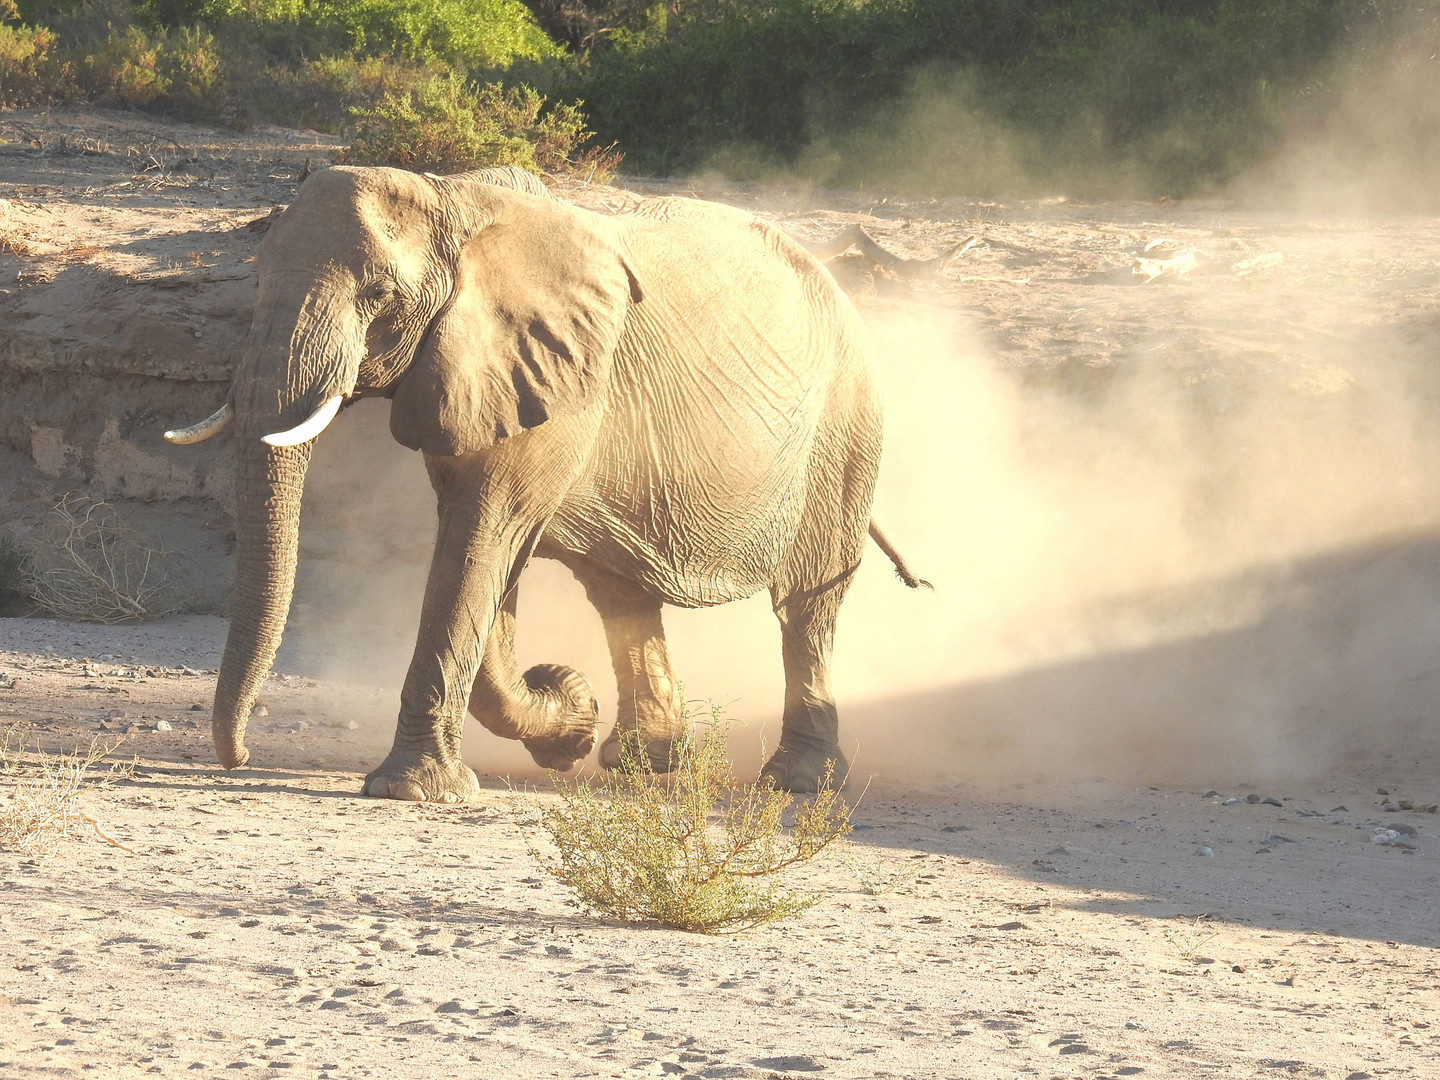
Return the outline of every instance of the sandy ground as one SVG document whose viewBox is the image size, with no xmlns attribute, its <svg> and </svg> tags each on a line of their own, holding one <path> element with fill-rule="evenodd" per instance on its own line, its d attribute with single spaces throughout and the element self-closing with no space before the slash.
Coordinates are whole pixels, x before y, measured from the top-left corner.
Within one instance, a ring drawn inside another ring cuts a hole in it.
<svg viewBox="0 0 1440 1080">
<path fill-rule="evenodd" d="M 223 446 L 189 459 L 158 432 L 207 411 L 243 334 L 253 219 L 289 198 L 305 161 L 324 162 L 334 142 L 294 131 L 229 134 L 117 114 L 66 111 L 0 116 L 0 192 L 11 250 L 0 252 L 0 323 L 15 400 L 0 403 L 0 503 L 20 531 L 54 493 L 77 485 L 102 492 L 168 549 L 193 613 L 131 628 L 0 619 L 0 716 L 50 752 L 118 738 L 132 774 L 85 790 L 82 804 L 127 851 L 83 829 L 46 860 L 0 851 L 0 1075 L 480 1075 L 776 1077 L 1440 1077 L 1440 664 L 1440 368 L 1440 223 L 1311 217 L 1225 205 L 929 202 L 699 182 L 679 189 L 745 206 L 811 241 L 858 223 L 894 252 L 926 259 L 976 236 L 978 244 L 939 277 L 898 279 L 852 255 L 833 266 L 873 329 L 886 378 L 890 424 L 877 515 L 937 593 L 908 595 L 870 558 L 846 607 L 835 658 L 847 751 L 868 786 L 845 854 L 806 873 L 825 900 L 785 926 L 719 939 L 603 922 L 582 911 L 527 853 L 540 836 L 503 781 L 544 786 L 514 750 L 471 724 L 465 748 L 486 789 L 480 804 L 454 808 L 382 804 L 354 795 L 388 746 L 434 519 L 416 460 L 388 443 L 383 406 L 350 410 L 321 444 L 309 479 L 296 610 L 251 737 L 255 768 L 226 775 L 214 767 L 207 729 L 229 566 Z M 734 743 L 738 771 L 752 773 L 778 701 L 777 634 L 763 602 L 666 617 L 690 691 L 730 703 L 751 724 Z M 603 644 L 572 583 L 543 566 L 527 572 L 521 659 L 574 663 L 612 700 Z M 559 188 L 564 197 L 612 213 L 657 185 Z M 103 417 L 111 395 L 125 407 L 113 435 L 85 440 L 75 418 Z"/>
<path fill-rule="evenodd" d="M 0 719 L 27 723 L 40 745 L 61 749 L 134 728 L 114 756 L 138 762 L 131 778 L 85 792 L 83 805 L 128 852 L 82 832 L 44 861 L 4 854 L 0 1069 L 7 1075 L 264 1074 L 273 1068 L 333 1077 L 463 1075 L 797 1077 L 1435 1076 L 1439 1060 L 1440 820 L 1425 810 L 1389 812 L 1436 798 L 1436 748 L 1313 782 L 1218 792 L 1080 781 L 998 787 L 960 783 L 940 792 L 877 782 L 859 803 L 850 849 L 805 877 L 827 897 L 783 927 L 720 939 L 609 923 L 585 914 L 526 852 L 537 837 L 499 778 L 487 776 L 482 802 L 457 808 L 383 803 L 356 797 L 361 774 L 381 752 L 372 699 L 296 676 L 274 676 L 253 744 L 269 767 L 225 774 L 212 765 L 204 717 L 223 624 L 192 617 L 143 628 L 100 629 L 35 620 L 2 623 Z"/>
</svg>

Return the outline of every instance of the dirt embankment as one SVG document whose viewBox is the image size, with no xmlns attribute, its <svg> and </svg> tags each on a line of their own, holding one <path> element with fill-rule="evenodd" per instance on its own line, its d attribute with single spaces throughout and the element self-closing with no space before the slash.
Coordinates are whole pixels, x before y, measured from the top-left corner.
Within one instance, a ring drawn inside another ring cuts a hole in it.
<svg viewBox="0 0 1440 1080">
<path fill-rule="evenodd" d="M 188 552 L 218 565 L 224 558 L 224 511 L 229 499 L 228 446 L 172 447 L 161 438 L 165 429 L 210 414 L 223 399 L 255 302 L 252 260 L 261 235 L 246 225 L 289 197 L 306 162 L 326 163 L 334 147 L 312 135 L 274 132 L 240 140 L 207 129 L 106 111 L 68 110 L 11 112 L 0 118 L 0 377 L 0 506 L 10 526 L 23 533 L 33 528 L 57 494 L 76 490 L 111 500 L 161 547 Z M 215 610 L 224 603 L 223 572 L 181 561 L 173 571 L 195 610 Z"/>
</svg>

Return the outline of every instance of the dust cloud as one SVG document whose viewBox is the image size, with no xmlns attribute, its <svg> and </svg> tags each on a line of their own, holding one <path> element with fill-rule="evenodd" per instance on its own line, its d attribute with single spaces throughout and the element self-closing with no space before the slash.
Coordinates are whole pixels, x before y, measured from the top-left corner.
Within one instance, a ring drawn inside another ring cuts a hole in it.
<svg viewBox="0 0 1440 1080">
<path fill-rule="evenodd" d="M 1325 84 L 1330 88 L 1301 98 L 1287 133 L 1270 157 L 1231 185 L 1230 193 L 1252 205 L 1276 206 L 1312 214 L 1433 214 L 1440 210 L 1440 23 L 1434 13 L 1421 12 L 1393 32 L 1360 40 L 1341 58 Z"/>
<path fill-rule="evenodd" d="M 1002 365 L 968 319 L 909 307 L 867 311 L 887 384 L 887 446 L 874 514 L 915 568 L 936 583 L 935 593 L 906 591 L 871 548 L 842 613 L 834 664 L 844 743 L 856 773 L 943 783 L 975 778 L 1120 777 L 1236 784 L 1324 768 L 1360 743 L 1402 747 L 1432 717 L 1440 643 L 1440 428 L 1400 362 L 1339 342 L 1335 364 L 1252 364 L 1205 379 L 1162 362 L 1115 368 L 1098 382 L 1088 369 L 1048 374 Z M 383 750 L 413 639 L 433 527 L 433 501 L 418 458 L 389 442 L 383 406 L 361 406 L 319 451 L 307 498 L 300 606 L 286 647 L 328 676 L 385 687 L 366 721 Z M 751 771 L 778 738 L 782 688 L 778 629 L 765 596 L 711 610 L 666 612 L 672 653 L 690 698 L 718 702 L 738 724 L 731 739 L 737 769 Z M 591 676 L 608 724 L 616 697 L 599 620 L 563 567 L 536 560 L 522 579 L 520 661 L 569 663 Z M 527 754 L 470 724 L 466 756 L 484 772 L 534 775 Z M 1158 355 L 1174 359 L 1175 343 L 1157 329 Z M 307 614 L 337 608 L 340 619 Z"/>
<path fill-rule="evenodd" d="M 1414 740 L 1433 739 L 1440 682 L 1440 386 L 1433 360 L 1440 338 L 1434 293 L 1440 234 L 1429 221 L 1338 222 L 1293 211 L 1407 209 L 1435 204 L 1434 140 L 1413 137 L 1440 117 L 1440 96 L 1411 90 L 1435 63 L 1423 50 L 1397 52 L 1391 65 L 1356 65 L 1343 102 L 1305 124 L 1235 190 L 1250 203 L 1212 203 L 1145 226 L 1153 207 L 1084 208 L 1097 234 L 1128 228 L 1138 241 L 1184 224 L 1193 243 L 1284 249 L 1283 274 L 1253 281 L 1202 277 L 1138 287 L 1040 271 L 1018 294 L 980 275 L 955 285 L 964 306 L 879 301 L 865 307 L 887 388 L 887 441 L 875 517 L 934 593 L 905 591 L 872 547 L 841 614 L 834 668 L 843 742 L 856 774 L 947 785 L 977 778 L 1020 780 L 1093 776 L 1225 786 L 1320 772 L 1358 751 L 1406 755 Z M 386 744 L 415 629 L 433 530 L 433 501 L 419 459 L 390 442 L 383 404 L 353 408 L 321 443 L 308 487 L 299 601 L 287 653 L 332 677 L 385 687 L 369 725 Z M 782 686 L 778 630 L 765 595 L 714 610 L 666 612 L 672 655 L 690 698 L 719 702 L 738 724 L 731 746 L 739 772 L 753 772 L 778 738 Z M 616 693 L 599 621 L 563 568 L 536 561 L 521 581 L 520 661 L 568 663 L 591 676 L 608 726 Z M 470 724 L 466 757 L 485 773 L 534 774 L 526 753 Z M 1089 304 L 1111 313 L 1093 333 L 1112 342 L 1104 356 L 1084 358 L 1066 327 Z M 1024 227 L 1026 241 L 1058 252 L 1075 237 L 1040 215 Z M 985 186 L 1001 183 L 1034 148 L 1001 143 Z M 934 121 L 987 134 L 960 103 Z M 1046 339 L 1027 351 L 1013 346 L 1027 332 Z"/>
<path fill-rule="evenodd" d="M 1297 380 L 1288 364 L 1234 378 L 1224 395 L 1158 363 L 1114 375 L 1104 386 L 1041 384 L 995 364 L 965 330 L 885 320 L 875 330 L 889 364 L 890 440 L 875 513 L 939 588 L 934 596 L 897 596 L 881 573 L 863 576 L 846 611 L 836 665 L 858 769 L 953 779 L 981 775 L 1033 778 L 1100 775 L 1232 784 L 1324 768 L 1362 739 L 1400 744 L 1433 714 L 1440 640 L 1440 506 L 1435 497 L 1440 433 L 1384 359 L 1328 369 L 1329 386 Z"/>
</svg>

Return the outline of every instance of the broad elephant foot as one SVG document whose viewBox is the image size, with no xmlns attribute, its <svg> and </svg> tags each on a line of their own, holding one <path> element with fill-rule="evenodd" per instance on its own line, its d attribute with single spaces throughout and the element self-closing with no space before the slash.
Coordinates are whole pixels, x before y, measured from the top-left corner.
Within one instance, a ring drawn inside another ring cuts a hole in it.
<svg viewBox="0 0 1440 1080">
<path fill-rule="evenodd" d="M 580 672 L 562 665 L 542 664 L 531 668 L 523 674 L 525 693 L 498 692 L 484 681 L 477 681 L 469 702 L 470 713 L 482 726 L 501 737 L 520 740 L 537 764 L 549 770 L 566 771 L 590 753 L 594 746 L 598 724 L 598 704 L 589 680 Z"/>
<path fill-rule="evenodd" d="M 598 705 L 591 684 L 583 674 L 571 668 L 559 665 L 546 664 L 533 666 L 523 676 L 528 687 L 549 702 L 546 734 L 520 740 L 537 764 L 549 770 L 566 771 L 589 754 L 594 747 L 598 722 Z"/>
<path fill-rule="evenodd" d="M 612 730 L 602 745 L 599 754 L 600 763 L 607 770 L 619 769 L 622 763 L 622 738 L 626 737 L 641 742 L 641 762 L 654 773 L 667 773 L 673 771 L 677 763 L 675 759 L 674 739 L 668 735 L 659 737 L 645 738 L 632 729 L 624 730 L 617 728 Z"/>
<path fill-rule="evenodd" d="M 460 761 L 447 763 L 433 757 L 416 754 L 398 754 L 393 751 L 377 769 L 367 776 L 362 791 L 364 795 L 405 801 L 455 803 L 474 801 L 480 796 L 479 782 L 474 772 Z"/>
<path fill-rule="evenodd" d="M 782 744 L 761 771 L 761 779 L 771 778 L 776 789 L 797 794 L 816 794 L 829 772 L 829 785 L 833 790 L 843 786 L 848 773 L 849 765 L 838 745 L 800 746 L 788 747 Z"/>
</svg>

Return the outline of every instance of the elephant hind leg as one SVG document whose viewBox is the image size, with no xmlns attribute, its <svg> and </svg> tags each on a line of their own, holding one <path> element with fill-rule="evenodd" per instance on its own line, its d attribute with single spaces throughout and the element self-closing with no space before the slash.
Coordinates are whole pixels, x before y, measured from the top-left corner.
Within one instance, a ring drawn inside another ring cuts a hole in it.
<svg viewBox="0 0 1440 1080">
<path fill-rule="evenodd" d="M 782 648 L 786 685 L 780 744 L 761 772 L 773 780 L 777 788 L 798 793 L 817 792 L 829 772 L 832 786 L 843 784 L 849 767 L 838 741 L 838 716 L 830 681 L 830 661 L 837 614 L 858 560 L 816 587 L 785 592 L 772 589 L 772 601 L 782 629 Z"/>
<path fill-rule="evenodd" d="M 677 686 L 668 655 L 661 616 L 662 601 L 637 584 L 590 565 L 571 566 L 603 622 L 617 683 L 619 701 L 615 726 L 600 747 L 600 764 L 612 770 L 621 764 L 621 740 L 627 732 L 637 733 L 648 764 L 657 772 L 669 772 L 673 767 L 672 746 L 681 724 Z"/>
<path fill-rule="evenodd" d="M 831 681 L 832 646 L 839 610 L 860 563 L 870 526 L 869 515 L 878 465 L 878 412 L 856 412 L 849 429 L 851 443 L 848 452 L 817 460 L 812 471 L 812 487 L 790 553 L 771 587 L 772 604 L 782 630 L 782 652 L 786 685 L 780 744 L 762 771 L 781 789 L 799 793 L 815 793 L 829 772 L 836 787 L 844 782 L 849 767 L 838 741 L 838 718 Z"/>
<path fill-rule="evenodd" d="M 516 600 L 518 587 L 509 592 L 493 624 L 480 670 L 469 697 L 469 710 L 485 728 L 503 737 L 521 740 L 539 766 L 565 772 L 593 749 L 598 718 L 598 706 L 589 680 L 577 670 L 558 665 L 538 665 L 519 675 L 514 651 Z"/>
</svg>

